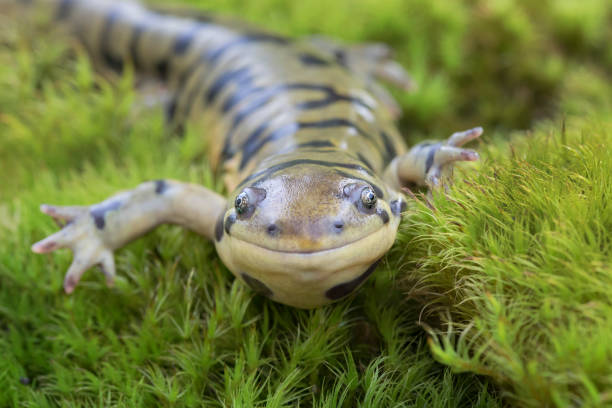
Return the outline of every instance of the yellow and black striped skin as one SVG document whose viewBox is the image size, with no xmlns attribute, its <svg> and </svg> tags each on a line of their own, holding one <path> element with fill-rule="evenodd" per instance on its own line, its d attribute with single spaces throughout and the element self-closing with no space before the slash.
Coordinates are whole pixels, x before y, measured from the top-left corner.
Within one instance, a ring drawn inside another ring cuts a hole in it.
<svg viewBox="0 0 612 408">
<path fill-rule="evenodd" d="M 52 8 L 58 20 L 66 24 L 83 42 L 97 63 L 119 71 L 128 62 L 140 73 L 154 76 L 165 82 L 173 96 L 167 113 L 173 122 L 193 121 L 206 129 L 205 137 L 209 138 L 211 162 L 219 169 L 228 190 L 228 208 L 217 224 L 215 242 L 220 257 L 232 272 L 260 292 L 280 302 L 299 307 L 310 308 L 341 298 L 359 286 L 373 271 L 377 262 L 393 245 L 403 204 L 401 195 L 383 180 L 384 170 L 393 158 L 406 152 L 406 147 L 393 124 L 392 115 L 369 88 L 371 79 L 353 72 L 343 62 L 342 49 L 334 53 L 318 49 L 308 41 L 292 40 L 259 31 L 218 24 L 211 20 L 180 18 L 153 13 L 137 4 L 100 1 L 59 0 L 43 2 Z M 369 187 L 376 193 L 377 201 L 373 208 L 365 208 L 360 201 L 362 190 Z M 248 198 L 248 205 L 240 214 L 233 203 L 240 194 Z"/>
</svg>

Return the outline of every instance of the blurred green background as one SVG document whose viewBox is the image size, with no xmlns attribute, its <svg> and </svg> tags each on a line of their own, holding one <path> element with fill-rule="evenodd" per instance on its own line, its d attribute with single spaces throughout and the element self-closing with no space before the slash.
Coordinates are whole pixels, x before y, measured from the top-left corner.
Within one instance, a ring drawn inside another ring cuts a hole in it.
<svg viewBox="0 0 612 408">
<path fill-rule="evenodd" d="M 413 94 L 391 90 L 405 111 L 399 125 L 409 144 L 425 138 L 444 138 L 454 131 L 481 125 L 486 133 L 476 147 L 484 158 L 476 167 L 462 166 L 449 196 L 416 197 L 401 226 L 398 241 L 377 272 L 354 297 L 313 311 L 300 311 L 262 299 L 234 280 L 205 240 L 174 227 L 163 227 L 117 253 L 119 281 L 115 289 L 106 288 L 101 274 L 90 271 L 73 296 L 61 293 L 61 281 L 72 256 L 67 251 L 47 256 L 32 256 L 28 246 L 57 228 L 37 210 L 40 203 L 90 204 L 147 179 L 170 177 L 203 184 L 222 192 L 221 180 L 212 173 L 205 158 L 206 140 L 199 129 L 189 128 L 181 138 L 164 126 L 162 110 L 133 110 L 139 100 L 130 74 L 110 83 L 97 75 L 81 49 L 47 25 L 29 25 L 4 17 L 0 26 L 0 339 L 0 406 L 363 406 L 612 406 L 612 140 L 612 3 L 605 1 L 459 1 L 389 0 L 283 2 L 276 0 L 155 2 L 165 9 L 193 9 L 242 19 L 289 36 L 324 34 L 350 43 L 379 41 L 389 44 L 420 86 Z"/>
</svg>

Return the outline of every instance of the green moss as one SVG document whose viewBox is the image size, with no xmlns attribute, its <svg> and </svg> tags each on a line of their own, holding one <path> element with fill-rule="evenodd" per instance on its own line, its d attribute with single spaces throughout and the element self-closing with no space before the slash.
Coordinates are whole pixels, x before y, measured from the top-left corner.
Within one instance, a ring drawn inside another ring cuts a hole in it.
<svg viewBox="0 0 612 408">
<path fill-rule="evenodd" d="M 290 35 L 321 33 L 353 42 L 378 40 L 390 43 L 421 85 L 415 94 L 395 93 L 406 112 L 401 125 L 410 143 L 422 136 L 441 138 L 456 130 L 481 123 L 487 132 L 478 148 L 485 160 L 475 168 L 463 165 L 450 195 L 415 201 L 402 225 L 397 243 L 373 278 L 352 298 L 314 311 L 295 310 L 258 297 L 233 279 L 206 240 L 173 227 L 163 227 L 117 253 L 118 286 L 106 289 L 102 275 L 91 270 L 72 297 L 59 290 L 71 253 L 35 256 L 28 251 L 30 244 L 57 229 L 38 209 L 39 203 L 88 204 L 147 179 L 169 177 L 200 183 L 221 192 L 222 187 L 205 160 L 206 145 L 199 129 L 191 129 L 180 139 L 164 126 L 161 111 L 135 111 L 131 74 L 111 84 L 95 76 L 86 57 L 63 39 L 0 24 L 0 215 L 0 390 L 0 406 L 297 406 L 450 406 L 500 406 L 504 402 L 535 406 L 610 405 L 612 346 L 612 266 L 611 106 L 609 23 L 612 7 L 604 2 L 584 1 L 576 12 L 571 2 L 475 1 L 438 3 L 420 0 L 398 1 L 283 2 L 268 0 L 255 2 L 206 2 L 205 7 L 240 17 Z M 530 127 L 530 132 L 509 131 Z"/>
<path fill-rule="evenodd" d="M 610 403 L 611 372 L 608 363 L 612 358 L 612 242 L 610 234 L 612 230 L 611 184 L 612 158 L 609 153 L 611 125 L 598 123 L 597 118 L 590 118 L 589 122 L 571 120 L 563 131 L 554 126 L 546 126 L 529 137 L 517 136 L 511 142 L 513 155 L 500 155 L 467 184 L 457 184 L 452 199 L 436 198 L 434 212 L 424 205 L 417 206 L 414 214 L 403 227 L 400 241 L 412 248 L 410 259 L 403 268 L 406 273 L 408 295 L 427 304 L 424 313 L 441 314 L 443 325 L 433 328 L 447 333 L 433 337 L 432 350 L 438 359 L 458 371 L 471 371 L 491 376 L 504 386 L 509 397 L 524 404 L 538 406 L 574 404 L 592 406 Z"/>
</svg>

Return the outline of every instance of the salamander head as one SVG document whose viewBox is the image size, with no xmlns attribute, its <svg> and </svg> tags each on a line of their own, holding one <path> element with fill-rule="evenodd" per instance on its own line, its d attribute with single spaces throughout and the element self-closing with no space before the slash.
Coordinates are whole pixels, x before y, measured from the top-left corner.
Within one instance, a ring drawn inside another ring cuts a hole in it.
<svg viewBox="0 0 612 408">
<path fill-rule="evenodd" d="M 299 307 L 312 307 L 338 299 L 352 290 L 331 290 L 336 286 L 353 282 L 353 289 L 364 281 L 370 267 L 386 253 L 394 241 L 400 218 L 397 209 L 402 198 L 395 192 L 392 199 L 383 184 L 372 177 L 353 176 L 337 169 L 316 166 L 295 166 L 288 172 L 280 173 L 240 188 L 231 195 L 229 207 L 217 224 L 217 249 L 222 259 L 232 272 L 275 300 Z"/>
</svg>

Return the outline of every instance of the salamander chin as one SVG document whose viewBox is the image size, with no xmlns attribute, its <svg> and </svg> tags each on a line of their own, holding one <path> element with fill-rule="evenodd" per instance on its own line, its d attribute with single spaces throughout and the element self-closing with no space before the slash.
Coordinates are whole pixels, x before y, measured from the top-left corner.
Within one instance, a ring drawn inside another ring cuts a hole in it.
<svg viewBox="0 0 612 408">
<path fill-rule="evenodd" d="M 336 250 L 359 243 L 361 241 L 368 237 L 363 237 L 337 246 L 312 250 L 305 249 L 285 250 L 273 248 L 270 248 L 255 242 L 251 242 L 247 240 L 243 240 L 239 238 L 232 238 L 247 244 L 249 244 L 260 249 L 285 254 L 294 254 L 313 255 Z"/>
<path fill-rule="evenodd" d="M 282 303 L 301 308 L 313 308 L 339 299 L 352 292 L 364 282 L 374 270 L 377 263 L 393 244 L 399 223 L 399 216 L 392 220 L 366 236 L 340 246 L 313 251 L 283 251 L 269 248 L 229 235 L 216 242 L 217 251 L 226 266 L 238 277 L 242 279 L 256 291 Z"/>
</svg>

